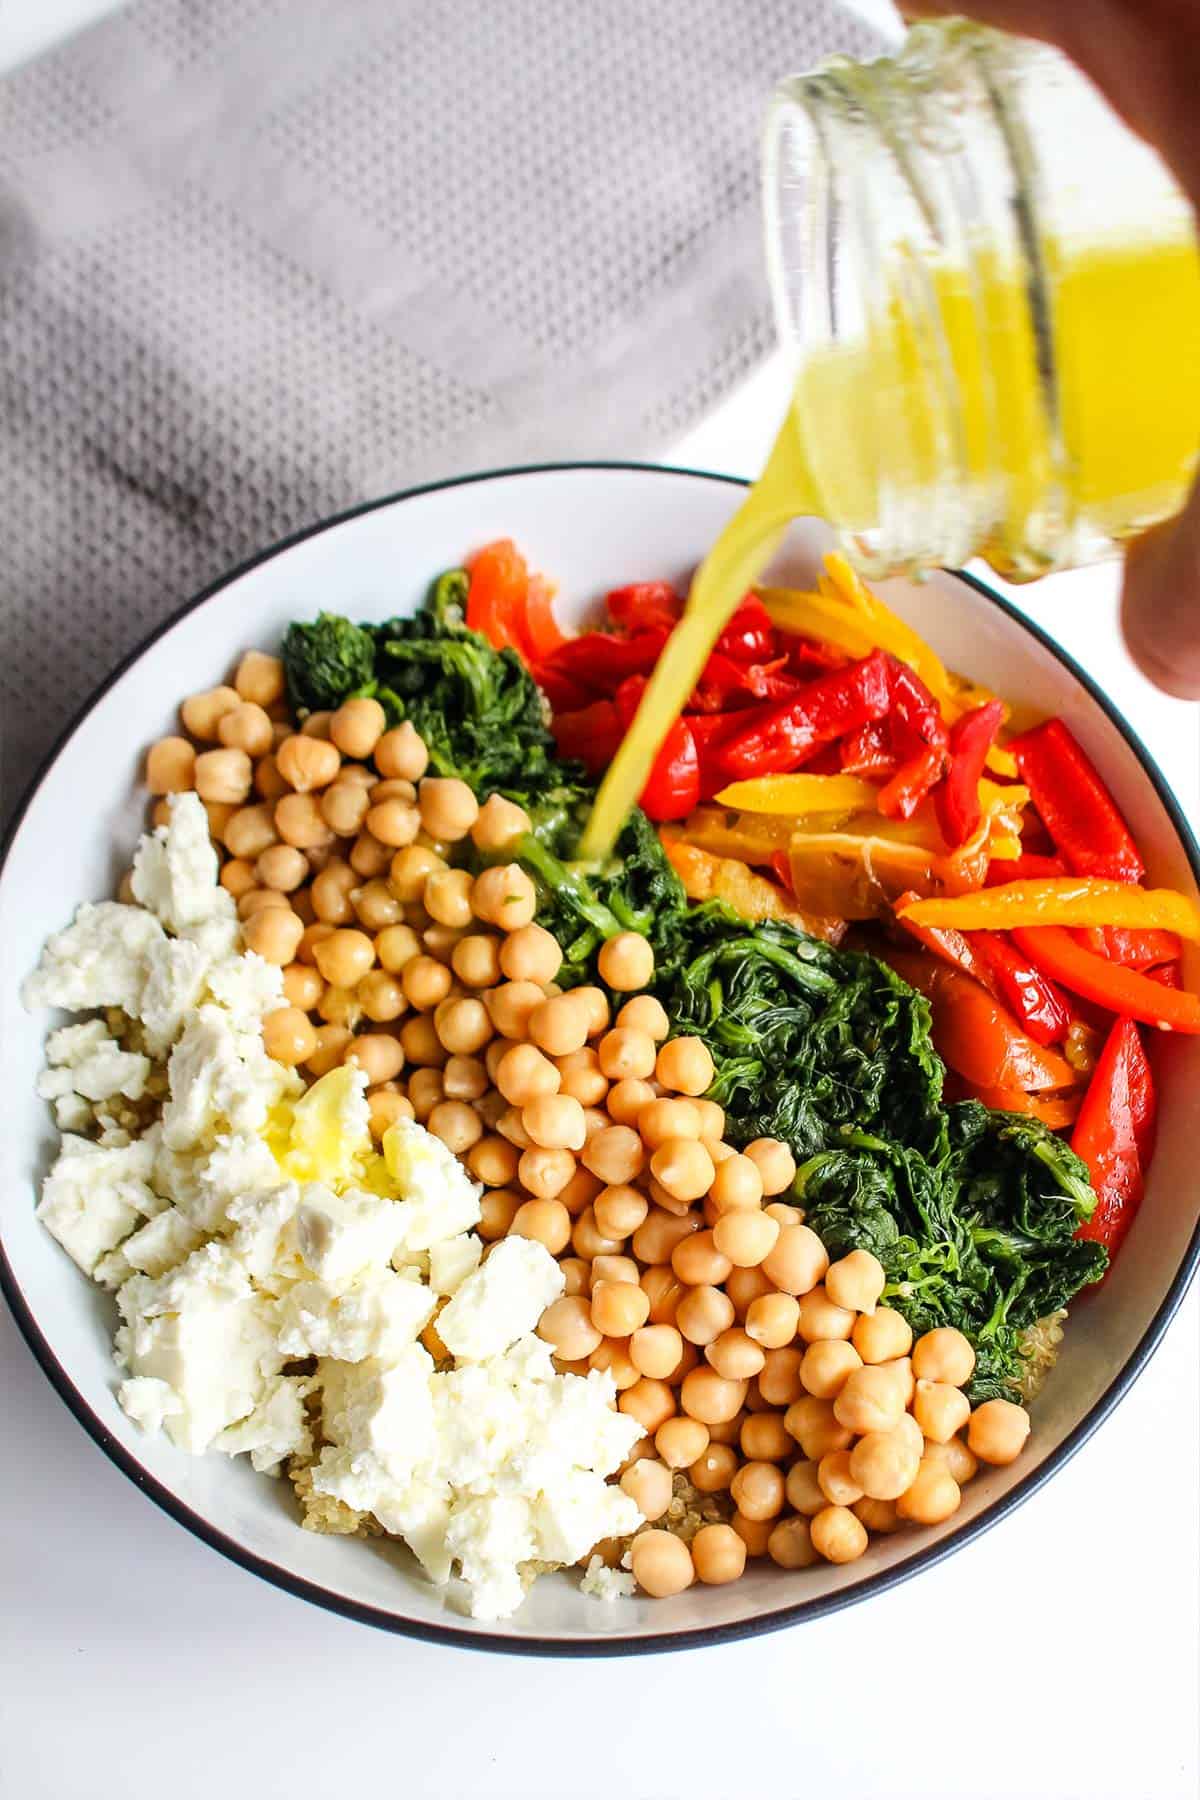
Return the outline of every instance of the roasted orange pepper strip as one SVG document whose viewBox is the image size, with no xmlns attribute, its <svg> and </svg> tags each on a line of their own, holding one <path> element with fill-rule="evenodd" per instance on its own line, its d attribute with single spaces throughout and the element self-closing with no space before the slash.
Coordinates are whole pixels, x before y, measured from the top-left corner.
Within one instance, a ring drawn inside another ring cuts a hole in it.
<svg viewBox="0 0 1200 1800">
<path fill-rule="evenodd" d="M 1015 941 L 1040 969 L 1073 993 L 1121 1015 L 1166 1029 L 1200 1035 L 1200 995 L 1166 986 L 1151 977 L 1113 963 L 1085 949 L 1064 929 L 1054 926 L 1014 930 Z"/>
<path fill-rule="evenodd" d="M 965 931 L 1044 926 L 1080 927 L 1107 926 L 1162 929 L 1200 941 L 1200 907 L 1191 898 L 1171 890 L 1138 888 L 1127 883 L 1072 877 L 1014 881 L 955 898 L 919 900 L 900 910 L 908 912 L 916 923 Z"/>
</svg>

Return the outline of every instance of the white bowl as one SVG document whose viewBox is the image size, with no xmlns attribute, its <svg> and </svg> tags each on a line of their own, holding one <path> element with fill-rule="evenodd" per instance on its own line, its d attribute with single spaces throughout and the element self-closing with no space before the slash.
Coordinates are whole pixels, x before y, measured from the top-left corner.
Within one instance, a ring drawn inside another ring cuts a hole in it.
<svg viewBox="0 0 1200 1800">
<path fill-rule="evenodd" d="M 494 536 L 512 536 L 559 585 L 560 607 L 575 622 L 611 587 L 647 577 L 683 580 L 741 498 L 741 484 L 717 476 L 634 465 L 582 464 L 510 471 L 424 488 L 366 507 L 270 550 L 191 602 L 105 683 L 40 773 L 10 833 L 0 883 L 5 1181 L 0 1199 L 0 1276 L 19 1324 L 55 1388 L 96 1441 L 148 1496 L 214 1548 L 281 1587 L 355 1619 L 406 1634 L 477 1647 L 538 1654 L 617 1654 L 702 1644 L 778 1628 L 870 1596 L 927 1566 L 1002 1518 L 1058 1469 L 1130 1388 L 1165 1328 L 1200 1260 L 1200 1185 L 1194 1179 L 1200 1037 L 1162 1043 L 1160 1140 L 1144 1205 L 1110 1279 L 1073 1312 L 1060 1362 L 1035 1408 L 1031 1445 L 1013 1468 L 983 1472 L 966 1490 L 961 1511 L 943 1527 L 876 1540 L 859 1563 L 788 1572 L 760 1564 L 730 1588 L 695 1588 L 669 1601 L 632 1600 L 609 1606 L 582 1596 L 574 1582 L 558 1574 L 539 1581 L 515 1619 L 477 1624 L 418 1576 L 406 1552 L 379 1541 L 317 1536 L 300 1529 L 289 1484 L 254 1475 L 245 1459 L 193 1458 L 140 1433 L 115 1403 L 111 1300 L 85 1279 L 33 1217 L 36 1188 L 55 1143 L 47 1108 L 34 1094 L 47 1018 L 24 1013 L 17 991 L 49 931 L 67 922 L 79 900 L 110 895 L 145 820 L 138 782 L 145 745 L 172 727 L 179 697 L 221 680 L 243 647 L 274 648 L 288 621 L 323 609 L 376 619 L 415 609 L 433 575 Z M 953 665 L 1039 713 L 1063 715 L 1100 767 L 1136 832 L 1154 882 L 1196 893 L 1200 851 L 1161 776 L 1112 705 L 1049 641 L 975 580 L 937 573 L 924 585 L 890 584 L 885 595 Z M 828 536 L 816 523 L 797 526 L 773 573 L 806 578 Z"/>
</svg>

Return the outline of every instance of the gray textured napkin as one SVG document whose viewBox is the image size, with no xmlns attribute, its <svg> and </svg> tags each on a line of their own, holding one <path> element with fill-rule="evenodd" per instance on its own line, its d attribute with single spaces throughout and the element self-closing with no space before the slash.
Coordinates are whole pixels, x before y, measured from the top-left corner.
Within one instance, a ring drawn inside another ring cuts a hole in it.
<svg viewBox="0 0 1200 1800">
<path fill-rule="evenodd" d="M 476 466 L 548 457 L 635 454 L 664 445 L 712 405 L 770 346 L 757 194 L 759 123 L 772 81 L 828 52 L 873 48 L 873 34 L 829 0 L 144 0 L 0 83 L 0 598 L 5 804 L 10 805 L 55 733 L 117 659 L 190 592 L 272 539 L 366 497 Z"/>
</svg>

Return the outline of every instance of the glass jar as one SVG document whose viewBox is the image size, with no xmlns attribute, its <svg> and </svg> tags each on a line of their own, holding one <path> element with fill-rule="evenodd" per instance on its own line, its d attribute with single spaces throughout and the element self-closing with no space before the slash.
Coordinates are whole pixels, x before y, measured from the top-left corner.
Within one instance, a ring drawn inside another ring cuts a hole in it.
<svg viewBox="0 0 1200 1800">
<path fill-rule="evenodd" d="M 1093 559 L 1182 504 L 1200 445 L 1200 269 L 1191 210 L 1158 157 L 1119 121 L 1092 85 L 1057 51 L 957 21 L 915 26 L 897 55 L 860 65 L 841 59 L 778 88 L 766 124 L 765 189 L 769 265 L 781 337 L 796 351 L 795 446 L 812 510 L 832 520 L 863 572 L 880 576 L 984 555 L 1000 573 L 1019 579 Z"/>
</svg>

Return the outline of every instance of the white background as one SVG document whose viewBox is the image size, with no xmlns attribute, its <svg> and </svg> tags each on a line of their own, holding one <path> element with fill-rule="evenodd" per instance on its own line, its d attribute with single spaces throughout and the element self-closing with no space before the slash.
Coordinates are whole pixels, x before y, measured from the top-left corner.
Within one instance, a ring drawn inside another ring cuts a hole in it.
<svg viewBox="0 0 1200 1800">
<path fill-rule="evenodd" d="M 826 1794 L 934 1800 L 1194 1800 L 1200 1775 L 1198 1747 L 1200 1304 L 1194 1290 L 1134 1394 L 1052 1484 L 998 1530 L 900 1590 L 832 1619 L 740 1645 L 629 1662 L 560 1663 L 487 1657 L 395 1639 L 317 1611 L 228 1564 L 145 1501 L 82 1432 L 46 1383 L 7 1314 L 0 1312 L 4 1469 L 0 1490 L 0 1793 L 15 1800 L 78 1800 L 91 1795 L 168 1793 L 173 1800 L 318 1795 L 341 1788 L 407 1793 L 415 1800 L 611 1800 L 724 1800 L 749 1785 L 784 1799 Z M 1196 710 L 1158 697 L 1128 664 L 1116 628 L 1114 571 L 1066 576 L 1015 596 L 1116 698 L 1173 782 L 1189 817 L 1200 818 L 1200 733 Z M 780 407 L 781 372 L 766 368 L 664 459 L 751 475 L 758 467 Z M 107 10 L 105 0 L 0 0 L 0 69 Z M 883 0 L 858 0 L 863 13 L 885 17 Z"/>
</svg>

